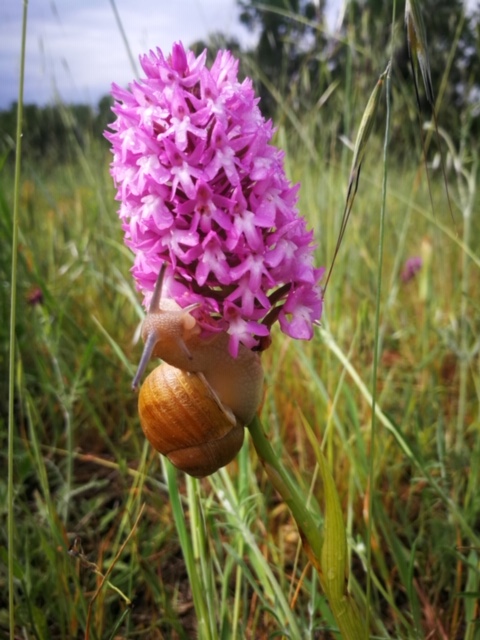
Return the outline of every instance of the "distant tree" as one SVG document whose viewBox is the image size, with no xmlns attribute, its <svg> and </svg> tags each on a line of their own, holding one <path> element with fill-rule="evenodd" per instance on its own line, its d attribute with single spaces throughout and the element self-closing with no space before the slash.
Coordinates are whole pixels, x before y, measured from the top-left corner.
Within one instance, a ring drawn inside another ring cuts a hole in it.
<svg viewBox="0 0 480 640">
<path fill-rule="evenodd" d="M 198 55 L 206 49 L 207 51 L 207 64 L 211 64 L 220 50 L 230 50 L 234 56 L 239 57 L 241 53 L 241 48 L 240 44 L 236 38 L 226 36 L 220 32 L 213 32 L 204 40 L 198 40 L 189 45 L 189 49 L 193 50 L 196 55 Z"/>
<path fill-rule="evenodd" d="M 89 105 L 80 104 L 74 105 L 65 105 L 60 103 L 53 105 L 40 106 L 33 104 L 24 105 L 23 112 L 23 132 L 22 151 L 26 160 L 44 167 L 60 162 L 64 162 L 76 158 L 79 151 L 92 142 L 103 144 L 103 132 L 114 117 L 111 111 L 112 100 L 110 96 L 104 96 L 100 101 L 96 110 Z M 13 151 L 17 116 L 17 104 L 12 104 L 9 110 L 0 111 L 0 156 L 7 155 L 12 162 L 15 154 L 8 152 Z M 105 149 L 107 144 L 105 140 Z"/>
<path fill-rule="evenodd" d="M 456 44 L 455 61 L 451 68 L 449 84 L 451 95 L 457 94 L 468 81 L 468 75 L 480 68 L 475 34 L 474 17 L 466 15 L 464 0 L 423 0 L 420 5 L 426 29 L 433 84 L 438 87 L 445 71 L 448 58 Z M 355 42 L 359 49 L 367 48 L 386 59 L 391 36 L 391 22 L 393 6 L 393 0 L 351 0 L 345 30 L 353 24 L 355 31 Z M 395 61 L 397 68 L 405 78 L 410 75 L 406 35 L 403 27 L 405 8 L 405 0 L 397 0 L 396 5 L 397 13 L 395 26 L 397 34 L 396 42 Z M 458 100 L 453 101 L 456 107 L 461 106 L 464 95 L 458 95 Z"/>
<path fill-rule="evenodd" d="M 251 66 L 256 76 L 257 88 L 262 100 L 262 110 L 271 115 L 276 111 L 278 105 L 272 91 L 272 87 L 283 96 L 297 98 L 301 94 L 301 102 L 304 107 L 311 106 L 318 97 L 318 91 L 321 66 L 320 58 L 326 44 L 322 4 L 304 0 L 237 0 L 241 10 L 240 21 L 251 31 L 258 31 L 259 37 L 256 48 L 248 53 Z M 298 89 L 303 83 L 303 89 Z"/>
<path fill-rule="evenodd" d="M 9 109 L 0 112 L 0 156 L 8 156 L 14 148 L 15 144 L 16 114 L 17 104 L 13 103 Z"/>
<path fill-rule="evenodd" d="M 326 31 L 325 3 L 302 0 L 236 0 L 241 10 L 240 20 L 246 27 L 259 33 L 256 49 L 247 53 L 247 58 L 256 74 L 263 110 L 271 114 L 276 110 L 275 91 L 297 111 L 310 110 L 329 87 L 335 88 L 321 115 L 329 127 L 339 133 L 351 134 L 351 128 L 361 115 L 354 110 L 362 109 L 379 73 L 384 70 L 390 54 L 393 0 L 351 0 L 347 4 L 344 19 L 339 32 L 332 34 Z M 465 16 L 465 3 L 461 0 L 423 0 L 421 6 L 426 28 L 433 84 L 438 96 L 441 86 L 443 97 L 440 107 L 440 116 L 455 130 L 459 130 L 464 119 L 470 117 L 472 131 L 478 131 L 478 118 L 471 106 L 480 93 L 479 24 L 479 8 L 473 15 Z M 401 145 L 406 130 L 415 131 L 410 140 L 404 139 L 406 149 L 418 140 L 418 127 L 405 127 L 406 118 L 416 123 L 417 118 L 404 22 L 405 0 L 396 0 L 393 83 L 395 104 L 398 116 L 393 129 Z M 449 60 L 453 52 L 455 61 L 449 67 Z M 448 66 L 448 76 L 442 84 Z"/>
<path fill-rule="evenodd" d="M 109 125 L 115 118 L 115 117 L 112 111 L 113 99 L 111 95 L 107 94 L 100 99 L 97 106 L 97 111 L 93 126 L 93 136 L 98 139 L 103 139 L 103 134 Z"/>
<path fill-rule="evenodd" d="M 438 97 L 442 88 L 442 100 L 438 105 L 440 120 L 448 124 L 448 129 L 453 132 L 461 130 L 463 120 L 472 115 L 472 97 L 479 91 L 480 73 L 480 61 L 478 55 L 478 23 L 474 15 L 466 15 L 464 0 L 423 0 L 420 4 L 426 31 L 429 60 L 434 91 Z M 350 0 L 342 31 L 346 42 L 354 47 L 352 73 L 359 83 L 372 83 L 372 76 L 383 70 L 389 55 L 392 27 L 393 0 Z M 417 117 L 415 102 L 412 98 L 414 90 L 404 22 L 405 0 L 397 0 L 396 5 L 393 81 L 397 118 L 394 122 L 393 135 L 397 137 L 400 144 L 405 137 L 405 131 L 416 131 L 415 127 L 406 127 L 405 122 L 407 118 L 416 123 Z M 420 89 L 421 105 L 427 118 L 430 114 L 422 85 Z M 470 122 L 470 126 L 478 131 L 478 122 Z M 413 139 L 403 146 L 408 149 Z M 337 70 L 343 74 L 341 62 Z M 418 140 L 418 132 L 412 136 Z M 340 59 L 344 56 L 345 52 L 339 54 Z"/>
</svg>

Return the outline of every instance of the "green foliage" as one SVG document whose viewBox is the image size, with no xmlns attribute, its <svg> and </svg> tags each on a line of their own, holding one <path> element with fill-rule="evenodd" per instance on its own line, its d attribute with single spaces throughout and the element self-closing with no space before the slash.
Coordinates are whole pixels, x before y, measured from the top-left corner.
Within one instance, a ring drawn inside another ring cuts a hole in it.
<svg viewBox="0 0 480 640">
<path fill-rule="evenodd" d="M 16 637 L 56 639 L 133 637 L 178 638 L 209 637 L 234 639 L 246 637 L 339 638 L 335 619 L 288 510 L 265 474 L 249 438 L 234 463 L 207 480 L 191 481 L 161 465 L 142 435 L 130 382 L 140 347 L 135 343 L 142 311 L 128 271 L 132 258 L 123 245 L 105 149 L 86 112 L 59 107 L 60 121 L 69 123 L 69 151 L 47 144 L 48 162 L 40 161 L 37 149 L 26 146 L 20 201 L 20 237 L 16 341 L 14 559 Z M 461 113 L 462 127 L 440 134 L 456 228 L 445 209 L 445 182 L 433 165 L 429 192 L 422 157 L 418 149 L 419 130 L 411 81 L 393 69 L 396 95 L 391 104 L 395 135 L 389 162 L 377 380 L 372 382 L 379 229 L 383 172 L 379 131 L 383 106 L 361 140 L 362 170 L 350 219 L 327 290 L 324 316 L 312 343 L 293 342 L 278 333 L 263 358 L 267 381 L 262 417 L 272 449 L 303 493 L 310 518 L 328 538 L 324 562 L 335 569 L 335 595 L 341 605 L 345 563 L 349 594 L 364 610 L 369 607 L 371 636 L 388 639 L 475 638 L 478 632 L 480 481 L 479 351 L 480 309 L 478 302 L 479 239 L 478 154 L 470 136 L 475 124 L 470 110 Z M 285 149 L 291 179 L 302 182 L 299 206 L 316 233 L 318 264 L 330 265 L 341 226 L 352 157 L 337 135 L 358 130 L 363 110 L 386 60 L 358 54 L 351 44 L 340 43 L 346 66 L 319 65 L 325 84 L 315 86 L 324 98 L 311 110 L 296 109 L 291 86 L 284 97 L 270 85 L 278 116 L 277 143 Z M 4 241 L 0 262 L 0 463 L 6 469 L 6 414 L 12 194 L 12 168 L 4 157 L 0 169 L 0 232 Z M 0 636 L 8 634 L 6 532 L 0 527 Z M 402 278 L 402 266 L 410 256 L 421 256 L 424 264 L 416 277 Z M 0 526 L 6 520 L 6 479 L 0 478 Z M 372 439 L 372 385 L 376 385 L 376 431 Z M 335 536 L 343 535 L 342 516 L 346 527 L 346 541 L 335 555 Z M 54 120 L 35 114 L 55 139 Z M 75 136 L 72 121 L 86 123 L 81 136 Z M 360 56 L 372 66 L 354 67 Z"/>
<path fill-rule="evenodd" d="M 15 460 L 15 536 L 17 625 L 29 636 L 65 639 L 84 634 L 90 610 L 90 638 L 110 637 L 116 627 L 123 636 L 143 631 L 150 637 L 193 637 L 196 625 L 189 583 L 172 522 L 172 508 L 155 454 L 144 444 L 129 383 L 139 347 L 131 345 L 141 314 L 128 272 L 130 256 L 123 246 L 107 167 L 109 157 L 89 143 L 86 154 L 79 146 L 75 162 L 47 172 L 26 160 L 22 187 Z M 435 214 L 431 213 L 426 186 L 416 178 L 418 168 L 396 163 L 390 172 L 384 273 L 387 283 L 382 314 L 382 345 L 379 374 L 379 429 L 373 490 L 372 627 L 382 638 L 426 638 L 435 627 L 453 635 L 453 627 L 465 628 L 479 571 L 470 548 L 479 544 L 472 531 L 479 519 L 478 381 L 473 364 L 480 319 L 474 274 L 465 284 L 470 302 L 462 312 L 458 279 L 466 246 L 459 242 L 443 209 L 443 183 L 435 176 L 432 183 Z M 268 380 L 263 416 L 272 445 L 307 495 L 310 489 L 314 514 L 323 495 L 305 423 L 321 444 L 333 474 L 347 526 L 349 585 L 358 600 L 364 598 L 366 525 L 361 510 L 367 495 L 373 306 L 381 169 L 375 161 L 375 136 L 369 142 L 353 212 L 328 289 L 323 327 L 312 344 L 294 344 L 279 335 L 263 357 Z M 226 638 L 290 633 L 286 606 L 290 601 L 300 633 L 314 637 L 335 625 L 317 581 L 301 549 L 295 527 L 248 445 L 227 471 L 197 484 L 194 493 L 197 508 L 194 552 L 204 564 L 205 593 L 215 613 L 209 624 Z M 317 231 L 319 262 L 326 263 L 333 254 L 349 171 L 336 160 L 308 156 L 297 132 L 281 126 L 277 138 L 285 148 L 293 179 L 302 179 L 301 208 Z M 420 278 L 403 284 L 399 272 L 406 257 L 420 253 L 425 257 Z M 6 165 L 0 175 L 3 230 L 9 231 L 11 174 Z M 463 360 L 459 327 L 468 326 L 468 367 L 464 400 L 459 397 L 459 368 Z M 106 584 L 92 606 L 92 597 L 106 571 L 131 533 L 107 580 L 134 604 L 130 609 L 118 592 Z M 478 270 L 478 221 L 473 219 L 468 252 L 471 269 Z M 464 445 L 455 452 L 457 410 L 461 401 L 464 409 Z M 2 292 L 8 293 L 8 250 L 0 257 Z M 448 173 L 455 201 L 459 192 L 454 174 Z M 183 478 L 177 477 L 181 501 L 186 505 Z M 1 599 L 0 624 L 5 629 L 5 601 Z M 147 506 L 135 530 L 134 521 L 143 503 Z M 79 537 L 83 554 L 71 554 Z M 305 137 L 312 123 L 307 119 L 301 122 Z M 469 170 L 468 156 L 459 159 L 464 171 Z M 187 531 L 194 512 L 185 514 Z M 5 355 L 6 329 L 0 345 Z M 7 304 L 1 306 L 4 328 Z M 459 226 L 462 211 L 455 210 Z"/>
<path fill-rule="evenodd" d="M 100 100 L 96 111 L 86 105 L 75 105 L 67 106 L 62 104 L 50 105 L 43 107 L 32 104 L 24 106 L 23 147 L 24 153 L 30 162 L 49 166 L 74 160 L 79 146 L 84 149 L 91 140 L 100 141 L 104 131 L 108 124 L 113 118 L 111 111 L 112 100 L 110 96 L 105 96 Z M 12 104 L 9 110 L 0 112 L 0 154 L 13 156 L 14 141 L 16 122 L 16 104 Z"/>
<path fill-rule="evenodd" d="M 463 123 L 472 119 L 471 111 L 474 105 L 480 71 L 480 62 L 475 52 L 478 46 L 476 27 L 479 15 L 466 15 L 465 3 L 460 0 L 426 0 L 414 4 L 426 25 L 431 82 L 437 94 L 437 109 L 440 119 L 447 123 L 451 131 L 460 131 Z M 416 114 L 411 102 L 411 67 L 404 24 L 405 18 L 405 0 L 395 2 L 396 13 L 392 24 L 394 1 L 378 2 L 374 0 L 355 0 L 350 3 L 344 28 L 347 41 L 356 48 L 358 55 L 354 57 L 352 71 L 358 77 L 366 77 L 369 69 L 375 70 L 375 61 L 381 61 L 389 49 L 392 25 L 395 33 L 393 60 L 393 79 L 394 99 L 401 113 L 404 106 L 412 125 L 409 129 L 405 126 L 405 120 L 396 119 L 393 123 L 393 140 L 407 149 L 414 143 Z M 478 118 L 472 124 L 477 136 L 480 132 Z M 430 112 L 427 100 L 422 100 L 426 114 Z M 406 135 L 413 137 L 405 146 Z"/>
<path fill-rule="evenodd" d="M 405 15 L 405 0 L 395 2 L 373 0 L 353 0 L 347 3 L 340 28 L 332 33 L 327 27 L 324 3 L 318 7 L 309 2 L 238 0 L 242 22 L 250 29 L 256 28 L 260 35 L 255 50 L 246 52 L 247 63 L 254 71 L 264 110 L 278 118 L 288 104 L 297 114 L 319 110 L 317 128 L 328 128 L 333 139 L 341 135 L 350 136 L 352 124 L 361 116 L 362 102 L 360 96 L 369 90 L 372 76 L 378 76 L 385 67 L 389 57 L 393 29 L 393 99 L 397 108 L 392 124 L 392 140 L 398 152 L 409 154 L 414 147 L 420 154 L 416 107 L 411 98 L 411 68 L 404 25 Z M 447 122 L 453 131 L 459 131 L 468 123 L 471 135 L 478 139 L 480 128 L 478 97 L 480 70 L 478 31 L 480 12 L 465 14 L 465 3 L 460 0 L 448 1 L 426 0 L 420 4 L 427 25 L 432 83 L 438 94 L 437 110 L 441 121 Z M 323 132 L 316 135 L 319 141 L 326 140 Z M 425 100 L 423 104 L 429 114 L 428 105 Z"/>
<path fill-rule="evenodd" d="M 314 3 L 303 0 L 272 0 L 265 2 L 254 0 L 237 0 L 241 10 L 240 21 L 250 30 L 257 30 L 259 34 L 258 43 L 253 51 L 248 52 L 246 56 L 255 72 L 254 76 L 257 80 L 257 89 L 262 101 L 262 110 L 272 116 L 277 110 L 278 100 L 269 87 L 273 85 L 279 94 L 292 101 L 298 107 L 301 103 L 303 109 L 311 108 L 320 97 L 322 65 L 318 61 L 327 45 L 327 41 L 323 33 L 324 27 L 322 15 Z"/>
</svg>

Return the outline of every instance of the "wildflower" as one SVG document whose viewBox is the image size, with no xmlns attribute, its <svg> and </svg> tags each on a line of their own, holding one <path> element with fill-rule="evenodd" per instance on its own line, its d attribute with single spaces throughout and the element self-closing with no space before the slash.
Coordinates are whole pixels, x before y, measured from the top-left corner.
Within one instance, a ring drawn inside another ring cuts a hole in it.
<svg viewBox="0 0 480 640">
<path fill-rule="evenodd" d="M 28 292 L 26 296 L 26 300 L 29 305 L 34 306 L 38 305 L 42 305 L 44 301 L 44 295 L 42 289 L 37 286 L 33 286 Z"/>
<path fill-rule="evenodd" d="M 126 243 L 136 255 L 132 271 L 147 307 L 162 263 L 167 262 L 166 292 L 182 306 L 201 303 L 193 313 L 205 330 L 226 330 L 230 335 L 230 351 L 235 356 L 240 342 L 251 349 L 268 343 L 271 322 L 278 318 L 282 331 L 295 338 L 312 338 L 312 324 L 319 320 L 323 308 L 319 280 L 324 271 L 313 266 L 313 237 L 296 209 L 298 187 L 290 184 L 285 175 L 282 152 L 272 145 L 273 125 L 262 117 L 250 78 L 240 82 L 237 77 L 238 61 L 227 51 L 220 51 L 210 69 L 205 65 L 206 51 L 197 57 L 177 42 L 168 58 L 158 49 L 140 57 L 145 77 L 131 83 L 126 90 L 113 84 L 114 112 L 117 117 L 106 136 L 112 144 L 113 159 L 111 173 L 116 185 Z"/>
<path fill-rule="evenodd" d="M 401 274 L 401 278 L 404 283 L 406 283 L 413 279 L 417 273 L 421 268 L 423 264 L 423 259 L 419 256 L 414 256 L 407 259 Z"/>
</svg>

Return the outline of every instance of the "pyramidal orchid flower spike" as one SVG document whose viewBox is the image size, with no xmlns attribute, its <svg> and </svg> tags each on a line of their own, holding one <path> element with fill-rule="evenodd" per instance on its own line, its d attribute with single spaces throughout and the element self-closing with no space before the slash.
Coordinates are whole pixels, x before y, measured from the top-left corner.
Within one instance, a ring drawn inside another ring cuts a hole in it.
<svg viewBox="0 0 480 640">
<path fill-rule="evenodd" d="M 313 266 L 313 235 L 296 208 L 299 185 L 291 186 L 285 175 L 282 152 L 271 144 L 273 125 L 262 117 L 250 78 L 240 82 L 237 77 L 238 61 L 227 51 L 220 51 L 210 69 L 206 65 L 206 51 L 197 57 L 177 42 L 167 58 L 160 49 L 140 57 L 145 77 L 131 83 L 127 90 L 113 84 L 115 122 L 106 136 L 112 145 L 113 159 L 110 170 L 116 185 L 126 243 L 135 254 L 133 275 L 147 307 L 163 262 L 167 264 L 165 279 L 166 293 L 182 307 L 199 304 L 193 313 L 205 333 L 226 330 L 229 335 L 229 350 L 235 357 L 240 342 L 249 348 L 268 347 L 271 324 L 278 319 L 282 332 L 294 338 L 309 339 L 322 312 L 322 296 L 319 282 L 324 270 Z"/>
</svg>

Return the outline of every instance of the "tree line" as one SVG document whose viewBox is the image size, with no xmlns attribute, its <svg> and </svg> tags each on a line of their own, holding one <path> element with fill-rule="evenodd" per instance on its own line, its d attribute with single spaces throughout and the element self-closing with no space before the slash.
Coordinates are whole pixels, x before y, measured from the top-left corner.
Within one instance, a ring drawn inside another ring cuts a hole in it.
<svg viewBox="0 0 480 640">
<path fill-rule="evenodd" d="M 45 106 L 40 106 L 33 104 L 26 104 L 23 108 L 23 129 L 22 148 L 24 156 L 30 162 L 48 165 L 73 159 L 79 148 L 83 148 L 93 140 L 102 140 L 104 130 L 114 117 L 111 111 L 112 101 L 111 97 L 107 95 L 100 100 L 96 108 L 85 104 L 67 105 L 59 103 Z M 0 111 L 0 155 L 13 159 L 14 139 L 16 128 L 17 104 L 13 103 L 9 109 Z"/>
<path fill-rule="evenodd" d="M 351 0 L 347 3 L 335 3 L 345 7 L 338 26 L 329 27 L 326 0 L 236 0 L 241 9 L 240 21 L 260 35 L 255 50 L 244 52 L 251 69 L 257 69 L 256 79 L 263 106 L 271 113 L 279 112 L 278 95 L 297 114 L 317 112 L 318 127 L 328 127 L 335 137 L 342 134 L 349 136 L 358 123 L 368 98 L 380 73 L 384 71 L 393 46 L 392 91 L 393 101 L 392 136 L 400 152 L 407 152 L 419 145 L 417 100 L 415 94 L 405 28 L 405 0 Z M 465 0 L 421 0 L 420 4 L 427 36 L 429 61 L 439 120 L 455 137 L 469 135 L 478 139 L 480 126 L 480 6 L 468 12 Z M 425 96 L 420 92 L 420 107 L 424 118 L 431 116 Z M 396 13 L 392 20 L 394 5 Z"/>
<path fill-rule="evenodd" d="M 400 154 L 406 153 L 419 144 L 417 109 L 404 25 L 405 0 L 397 0 L 395 18 L 392 25 L 393 0 L 349 0 L 337 29 L 329 27 L 325 0 L 237 0 L 242 25 L 258 34 L 256 47 L 243 50 L 238 41 L 217 33 L 191 45 L 197 52 L 207 47 L 211 59 L 219 48 L 228 48 L 242 58 L 242 71 L 254 79 L 264 114 L 288 122 L 310 118 L 312 137 L 318 135 L 326 146 L 340 135 L 351 135 L 379 75 L 385 68 L 393 44 L 392 92 L 395 109 L 392 124 L 392 137 Z M 432 82 L 436 89 L 439 120 L 446 123 L 449 131 L 478 139 L 480 131 L 480 58 L 480 8 L 467 15 L 463 0 L 424 0 L 421 4 L 427 33 Z M 102 140 L 104 130 L 113 118 L 110 97 L 105 95 L 95 109 L 87 105 L 25 105 L 23 151 L 30 161 L 64 162 L 91 139 Z M 0 152 L 2 156 L 12 150 L 16 118 L 16 104 L 0 113 Z M 424 110 L 428 106 L 420 95 Z M 414 126 L 406 126 L 410 120 Z"/>
</svg>

